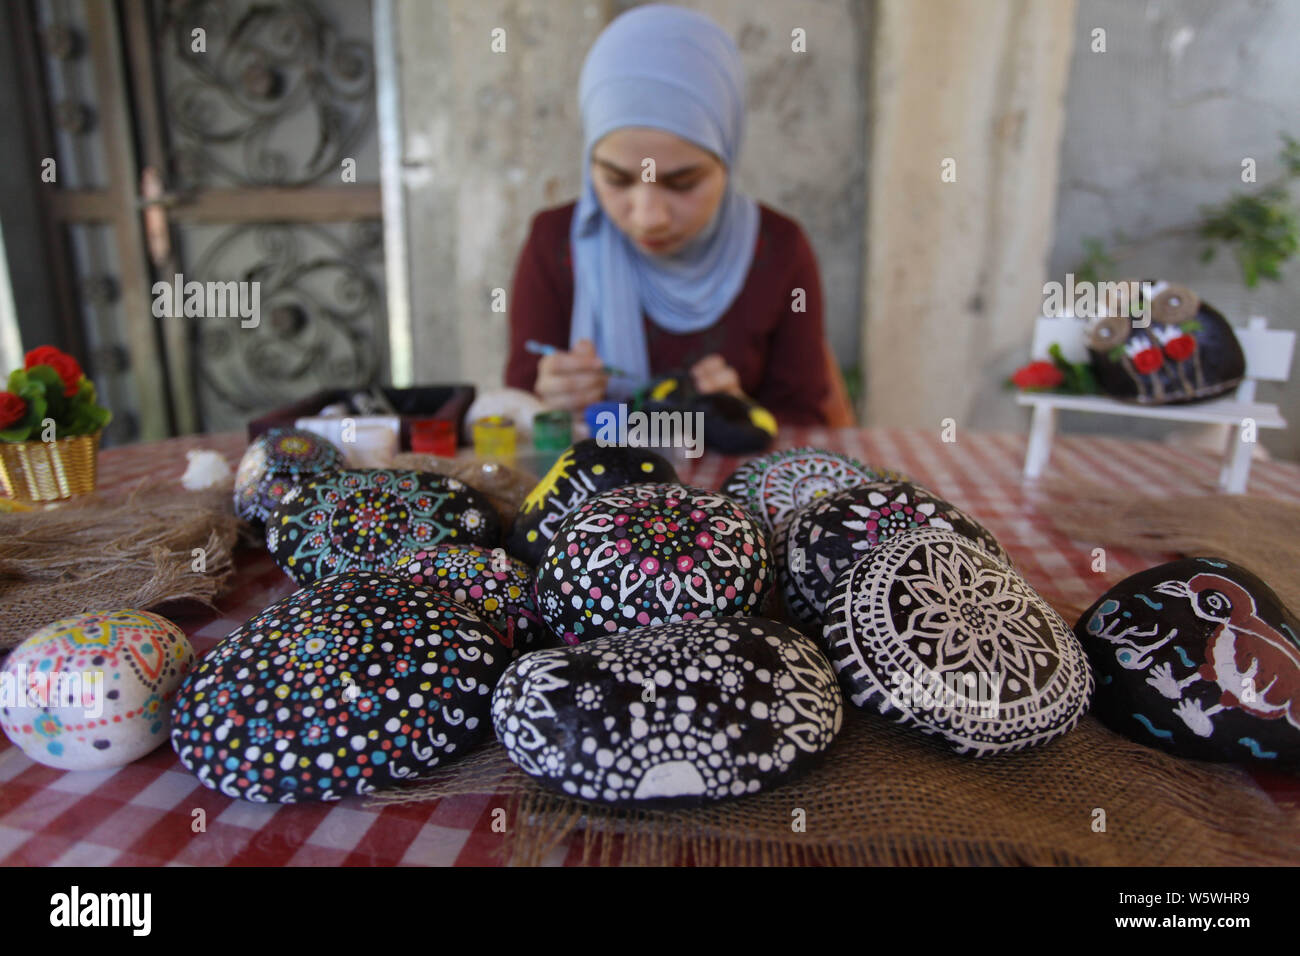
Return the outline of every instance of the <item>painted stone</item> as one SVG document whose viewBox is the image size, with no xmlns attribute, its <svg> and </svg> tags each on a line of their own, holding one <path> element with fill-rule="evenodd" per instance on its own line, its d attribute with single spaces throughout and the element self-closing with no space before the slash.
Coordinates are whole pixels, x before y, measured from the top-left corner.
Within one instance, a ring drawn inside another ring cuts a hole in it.
<svg viewBox="0 0 1300 956">
<path fill-rule="evenodd" d="M 803 772 L 831 744 L 843 721 L 842 698 L 831 668 L 814 641 L 782 625 L 756 617 L 723 617 L 664 625 L 597 639 L 578 646 L 537 651 L 512 664 L 493 694 L 493 726 L 509 757 L 537 781 L 569 795 L 608 805 L 692 805 L 755 793 Z"/>
<path fill-rule="evenodd" d="M 286 493 L 302 481 L 319 477 L 345 467 L 344 455 L 333 443 L 311 432 L 300 429 L 271 429 L 253 440 L 243 456 L 235 475 L 234 505 L 237 516 L 255 524 L 262 524 Z"/>
<path fill-rule="evenodd" d="M 1245 358 L 1234 331 L 1224 316 L 1186 287 L 1159 281 L 1151 286 L 1150 324 L 1140 328 L 1124 307 L 1105 309 L 1113 313 L 1092 323 L 1088 331 L 1088 345 L 1098 386 L 1102 391 L 1114 397 L 1155 405 L 1204 400 L 1234 389 L 1245 376 Z"/>
<path fill-rule="evenodd" d="M 1244 568 L 1221 559 L 1200 557 L 1170 562 L 1135 574 L 1115 585 L 1085 611 L 1074 628 L 1097 673 L 1096 715 L 1108 726 L 1133 740 L 1185 757 L 1204 760 L 1254 762 L 1292 768 L 1300 765 L 1300 621 L 1264 582 Z"/>
<path fill-rule="evenodd" d="M 747 397 L 718 392 L 705 394 L 698 393 L 690 376 L 670 375 L 657 380 L 649 389 L 639 407 L 650 413 L 659 411 L 702 415 L 704 445 L 708 450 L 726 455 L 749 455 L 766 451 L 774 441 L 779 425 L 770 412 Z"/>
<path fill-rule="evenodd" d="M 534 598 L 533 569 L 508 555 L 502 548 L 490 549 L 476 545 L 439 545 L 432 549 L 398 557 L 391 572 L 416 584 L 439 590 L 458 603 L 466 606 L 491 625 L 513 657 L 553 642 L 550 633 L 537 610 Z"/>
<path fill-rule="evenodd" d="M 501 529 L 497 513 L 485 497 L 459 480 L 429 473 L 389 469 L 345 470 L 293 487 L 276 506 L 267 522 L 267 546 L 279 566 L 300 585 L 338 572 L 391 570 L 399 557 L 443 543 L 496 545 Z"/>
<path fill-rule="evenodd" d="M 834 584 L 826 612 L 823 639 L 848 697 L 859 707 L 876 710 L 929 734 L 939 734 L 959 753 L 979 756 L 1043 744 L 1071 729 L 1087 709 L 1094 685 L 1086 656 L 1066 623 L 1018 574 L 954 530 L 916 529 L 883 542 L 846 570 Z"/>
<path fill-rule="evenodd" d="M 386 574 L 353 572 L 319 579 L 267 608 L 226 637 L 193 668 L 178 692 L 172 715 L 171 743 L 182 763 L 207 787 L 250 801 L 286 803 L 336 799 L 381 789 L 449 762 L 477 744 L 488 732 L 492 690 L 509 660 L 493 629 L 470 611 L 438 592 Z"/>
<path fill-rule="evenodd" d="M 567 515 L 594 495 L 623 485 L 642 482 L 675 482 L 678 477 L 673 466 L 660 455 L 645 448 L 618 446 L 602 446 L 592 437 L 575 444 L 562 454 L 521 505 L 506 542 L 507 551 L 528 564 L 537 565 Z"/>
<path fill-rule="evenodd" d="M 779 532 L 794 511 L 817 498 L 844 488 L 883 479 L 906 480 L 903 475 L 869 466 L 847 456 L 819 448 L 803 447 L 774 453 L 743 463 L 722 484 L 722 492 L 734 498 L 755 517 L 764 522 L 768 530 Z"/>
<path fill-rule="evenodd" d="M 995 537 L 978 522 L 936 495 L 907 481 L 873 482 L 825 495 L 794 511 L 784 530 L 780 582 L 792 623 L 809 634 L 818 633 L 831 588 L 840 573 L 881 542 L 917 528 L 937 528 L 955 531 L 970 539 L 999 561 L 1011 563 Z"/>
<path fill-rule="evenodd" d="M 626 630 L 704 617 L 751 614 L 758 606 L 772 575 L 771 559 L 760 526 L 731 499 L 716 492 L 671 483 L 630 485 L 598 494 L 573 511 L 557 533 L 539 565 L 536 580 L 539 610 L 553 633 L 568 644 Z"/>
<path fill-rule="evenodd" d="M 7 657 L 0 680 L 5 687 L 0 702 L 0 724 L 8 737 L 34 761 L 62 770 L 98 770 L 121 767 L 151 752 L 166 740 L 168 714 L 172 698 L 196 658 L 190 642 L 178 625 L 158 615 L 141 610 L 118 610 L 113 612 L 85 614 L 56 621 L 35 632 Z"/>
</svg>

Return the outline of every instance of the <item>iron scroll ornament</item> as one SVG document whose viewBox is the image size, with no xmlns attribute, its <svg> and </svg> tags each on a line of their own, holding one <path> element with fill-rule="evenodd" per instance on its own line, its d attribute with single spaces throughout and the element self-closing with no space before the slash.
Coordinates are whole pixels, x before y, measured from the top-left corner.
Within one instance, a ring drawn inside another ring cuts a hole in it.
<svg viewBox="0 0 1300 956">
<path fill-rule="evenodd" d="M 169 6 L 164 25 L 173 42 L 178 74 L 166 99 L 179 143 L 176 150 L 177 172 L 184 185 L 195 186 L 214 171 L 239 186 L 302 186 L 339 171 L 342 159 L 353 154 L 373 116 L 374 62 L 369 41 L 344 39 L 316 6 L 295 0 L 275 5 L 254 3 L 236 15 L 227 0 L 179 0 Z M 305 114 L 313 118 L 317 134 L 313 150 L 303 160 L 297 157 L 295 132 Z M 195 51 L 194 30 L 203 29 L 204 51 Z M 285 148 L 276 148 L 276 136 L 283 137 Z M 235 148 L 242 147 L 242 169 Z"/>
<path fill-rule="evenodd" d="M 384 318 L 384 296 L 378 280 L 366 267 L 379 257 L 379 222 L 364 221 L 350 224 L 351 235 L 344 240 L 321 227 L 310 225 L 256 224 L 228 229 L 208 248 L 193 268 L 192 277 L 203 280 L 258 282 L 260 311 L 255 325 L 246 326 L 239 317 L 206 317 L 193 321 L 195 374 L 205 421 L 233 411 L 239 419 L 293 402 L 320 389 L 375 385 L 383 362 L 381 337 Z"/>
</svg>

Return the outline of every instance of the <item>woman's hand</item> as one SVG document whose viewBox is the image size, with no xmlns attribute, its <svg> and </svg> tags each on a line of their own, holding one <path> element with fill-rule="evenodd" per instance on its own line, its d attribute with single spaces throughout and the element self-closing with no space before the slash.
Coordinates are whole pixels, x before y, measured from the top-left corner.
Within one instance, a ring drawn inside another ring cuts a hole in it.
<svg viewBox="0 0 1300 956">
<path fill-rule="evenodd" d="M 739 376 L 734 368 L 730 366 L 720 354 L 712 353 L 691 366 L 691 374 L 697 391 L 702 394 L 723 392 L 744 398 Z"/>
<path fill-rule="evenodd" d="M 539 399 L 549 407 L 579 413 L 589 405 L 604 400 L 608 378 L 603 369 L 603 364 L 591 340 L 582 338 L 569 352 L 557 352 L 542 357 L 539 363 L 535 391 Z"/>
</svg>

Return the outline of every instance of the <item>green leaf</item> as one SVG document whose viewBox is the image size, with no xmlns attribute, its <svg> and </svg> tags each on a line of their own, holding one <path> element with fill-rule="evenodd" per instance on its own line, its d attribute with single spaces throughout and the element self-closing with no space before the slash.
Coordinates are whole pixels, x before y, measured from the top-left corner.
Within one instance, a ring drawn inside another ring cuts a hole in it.
<svg viewBox="0 0 1300 956">
<path fill-rule="evenodd" d="M 64 388 L 62 380 L 57 372 L 53 367 L 46 365 L 36 365 L 26 371 L 29 379 L 43 382 L 48 388 L 57 389 L 61 394 Z"/>
<path fill-rule="evenodd" d="M 1073 394 L 1091 394 L 1097 391 L 1094 377 L 1092 373 L 1090 363 L 1077 363 L 1069 361 L 1064 355 L 1059 344 L 1055 342 L 1049 349 L 1049 355 L 1058 369 L 1062 371 L 1064 379 L 1058 390 Z"/>
<path fill-rule="evenodd" d="M 1280 135 L 1284 145 L 1279 154 L 1279 159 L 1288 175 L 1292 177 L 1300 177 L 1300 141 L 1282 132 Z"/>
<path fill-rule="evenodd" d="M 1103 275 L 1108 275 L 1113 273 L 1116 263 L 1107 253 L 1102 240 L 1096 237 L 1085 237 L 1081 243 L 1084 254 L 1083 260 L 1074 267 L 1073 271 L 1078 281 L 1095 283 L 1101 281 Z"/>
<path fill-rule="evenodd" d="M 1237 193 L 1221 204 L 1201 207 L 1203 221 L 1199 230 L 1203 238 L 1230 246 L 1242 272 L 1243 280 L 1248 287 L 1254 287 L 1261 276 L 1276 281 L 1282 278 L 1281 267 L 1300 247 L 1300 218 L 1291 206 L 1288 192 L 1281 184 L 1274 184 L 1253 194 Z"/>
<path fill-rule="evenodd" d="M 1238 257 L 1243 273 L 1244 282 L 1248 288 L 1253 288 L 1257 285 L 1258 279 L 1258 271 L 1253 260 Z"/>
<path fill-rule="evenodd" d="M 27 381 L 23 385 L 16 390 L 9 389 L 15 394 L 22 398 L 29 403 L 35 398 L 39 398 L 43 404 L 45 400 L 45 387 L 42 383 Z"/>
<path fill-rule="evenodd" d="M 856 407 L 862 393 L 862 377 L 859 365 L 855 364 L 841 367 L 841 372 L 850 403 Z"/>
<path fill-rule="evenodd" d="M 96 405 L 83 404 L 76 408 L 66 422 L 60 425 L 60 437 L 67 437 L 92 434 L 105 426 L 111 418 L 111 413 L 106 409 Z"/>
<path fill-rule="evenodd" d="M 46 404 L 43 392 L 39 385 L 28 384 L 27 389 L 28 394 L 19 394 L 27 402 L 27 411 L 23 419 L 8 429 L 0 432 L 0 440 L 9 442 L 26 441 L 39 433 L 41 423 L 46 413 Z"/>
<path fill-rule="evenodd" d="M 72 414 L 70 402 L 63 394 L 61 385 L 59 388 L 47 388 L 45 392 L 45 398 L 47 405 L 47 417 L 51 418 L 58 424 L 67 421 Z"/>
</svg>

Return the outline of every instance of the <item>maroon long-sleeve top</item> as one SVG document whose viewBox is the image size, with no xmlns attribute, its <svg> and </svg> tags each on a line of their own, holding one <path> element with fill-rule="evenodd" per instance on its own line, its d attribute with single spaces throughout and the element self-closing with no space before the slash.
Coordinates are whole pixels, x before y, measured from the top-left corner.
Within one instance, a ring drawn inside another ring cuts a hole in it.
<svg viewBox="0 0 1300 956">
<path fill-rule="evenodd" d="M 782 424 L 813 425 L 826 423 L 822 406 L 829 387 L 825 355 L 822 293 L 815 255 L 798 223 L 760 203 L 760 225 L 753 261 L 740 294 L 715 324 L 700 332 L 685 334 L 668 333 L 643 314 L 651 375 L 684 370 L 710 353 L 718 353 L 737 371 L 743 391 L 774 414 Z M 574 282 L 569 236 L 575 202 L 537 213 L 516 267 L 510 303 L 510 350 L 505 377 L 507 386 L 533 391 L 540 359 L 523 348 L 529 339 L 569 349 Z"/>
</svg>

